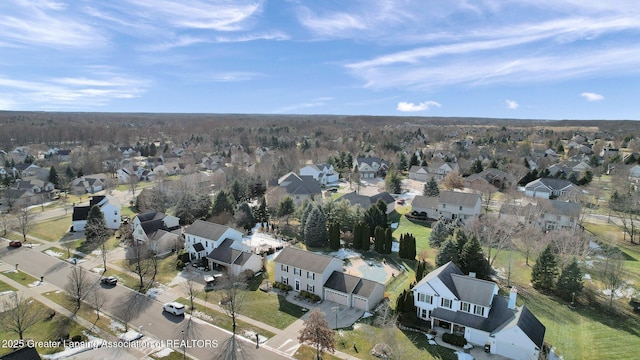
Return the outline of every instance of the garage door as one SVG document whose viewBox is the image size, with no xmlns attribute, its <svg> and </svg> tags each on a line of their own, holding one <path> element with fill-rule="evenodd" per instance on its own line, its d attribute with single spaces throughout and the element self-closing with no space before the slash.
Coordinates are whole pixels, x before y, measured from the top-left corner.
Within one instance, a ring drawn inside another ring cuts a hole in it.
<svg viewBox="0 0 640 360">
<path fill-rule="evenodd" d="M 345 294 L 331 290 L 327 289 L 325 289 L 325 300 L 331 301 L 340 304 L 340 305 L 349 306 L 348 301 L 348 296 Z"/>
<path fill-rule="evenodd" d="M 353 296 L 353 307 L 367 311 L 369 310 L 368 307 L 368 302 L 366 298 L 362 298 L 357 296 Z"/>
</svg>

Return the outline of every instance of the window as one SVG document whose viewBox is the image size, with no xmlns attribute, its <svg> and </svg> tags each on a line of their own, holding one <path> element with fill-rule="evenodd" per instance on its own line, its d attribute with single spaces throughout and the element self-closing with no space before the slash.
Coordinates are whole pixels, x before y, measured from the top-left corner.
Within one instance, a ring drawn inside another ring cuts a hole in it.
<svg viewBox="0 0 640 360">
<path fill-rule="evenodd" d="M 309 272 L 307 272 L 307 278 L 310 279 L 315 280 L 315 273 Z"/>
<path fill-rule="evenodd" d="M 288 272 L 288 265 L 281 264 L 281 270 L 287 272 Z"/>
<path fill-rule="evenodd" d="M 288 278 L 283 276 L 281 278 L 281 283 L 286 284 L 288 284 Z"/>
<path fill-rule="evenodd" d="M 459 210 L 462 211 L 462 206 L 459 206 Z"/>
<path fill-rule="evenodd" d="M 118 215 L 118 211 L 116 210 L 114 210 L 114 215 L 118 216 L 116 215 Z"/>
<path fill-rule="evenodd" d="M 442 298 L 441 305 L 443 307 L 449 308 L 449 310 L 452 306 L 452 300 L 448 299 Z"/>
<path fill-rule="evenodd" d="M 474 314 L 478 315 L 483 316 L 484 308 L 485 307 L 475 305 L 474 308 Z"/>
<path fill-rule="evenodd" d="M 460 306 L 460 310 L 466 312 L 470 312 L 470 304 L 465 302 L 461 302 Z"/>
<path fill-rule="evenodd" d="M 446 208 L 446 204 L 442 204 L 442 207 L 445 208 Z"/>
<path fill-rule="evenodd" d="M 424 302 L 430 304 L 432 304 L 432 296 L 427 294 L 419 293 L 418 294 L 418 301 Z"/>
<path fill-rule="evenodd" d="M 295 268 L 294 269 L 294 275 L 301 275 L 301 269 Z"/>
<path fill-rule="evenodd" d="M 422 309 L 421 314 L 421 318 L 427 318 L 427 311 L 426 309 Z"/>
<path fill-rule="evenodd" d="M 114 219 L 113 222 L 116 223 L 117 223 L 117 219 Z"/>
<path fill-rule="evenodd" d="M 307 284 L 307 291 L 308 291 L 313 293 L 315 288 L 313 285 L 311 285 Z"/>
</svg>

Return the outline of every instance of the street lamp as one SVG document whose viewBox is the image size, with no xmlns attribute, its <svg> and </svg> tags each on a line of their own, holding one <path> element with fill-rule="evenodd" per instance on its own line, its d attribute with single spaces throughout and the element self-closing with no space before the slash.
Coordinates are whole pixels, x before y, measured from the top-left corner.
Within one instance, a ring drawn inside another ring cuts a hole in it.
<svg viewBox="0 0 640 360">
<path fill-rule="evenodd" d="M 340 308 L 337 305 L 336 307 L 332 307 L 332 309 L 335 313 L 335 328 L 337 331 L 338 327 L 338 313 Z"/>
<path fill-rule="evenodd" d="M 185 335 L 185 331 L 183 330 L 181 330 L 182 337 L 183 353 L 183 360 L 186 360 L 186 350 Z"/>
</svg>

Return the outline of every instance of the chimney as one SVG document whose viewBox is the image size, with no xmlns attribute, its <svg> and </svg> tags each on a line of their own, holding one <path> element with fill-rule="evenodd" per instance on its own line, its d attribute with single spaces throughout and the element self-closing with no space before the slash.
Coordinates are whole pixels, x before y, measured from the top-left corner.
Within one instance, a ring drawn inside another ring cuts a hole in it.
<svg viewBox="0 0 640 360">
<path fill-rule="evenodd" d="M 476 273 L 474 272 L 469 272 L 469 277 L 472 278 L 476 278 Z"/>
<path fill-rule="evenodd" d="M 512 287 L 510 291 L 509 299 L 508 304 L 508 308 L 514 310 L 516 306 L 517 290 L 515 287 Z"/>
</svg>

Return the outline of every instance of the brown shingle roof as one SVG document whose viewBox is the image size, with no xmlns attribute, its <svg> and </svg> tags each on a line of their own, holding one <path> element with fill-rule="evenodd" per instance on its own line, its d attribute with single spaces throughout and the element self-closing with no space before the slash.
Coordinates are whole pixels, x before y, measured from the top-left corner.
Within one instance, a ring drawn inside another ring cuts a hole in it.
<svg viewBox="0 0 640 360">
<path fill-rule="evenodd" d="M 329 256 L 306 251 L 291 247 L 285 247 L 274 260 L 274 262 L 292 266 L 298 268 L 315 273 L 323 273 L 329 264 L 336 258 Z"/>
</svg>

